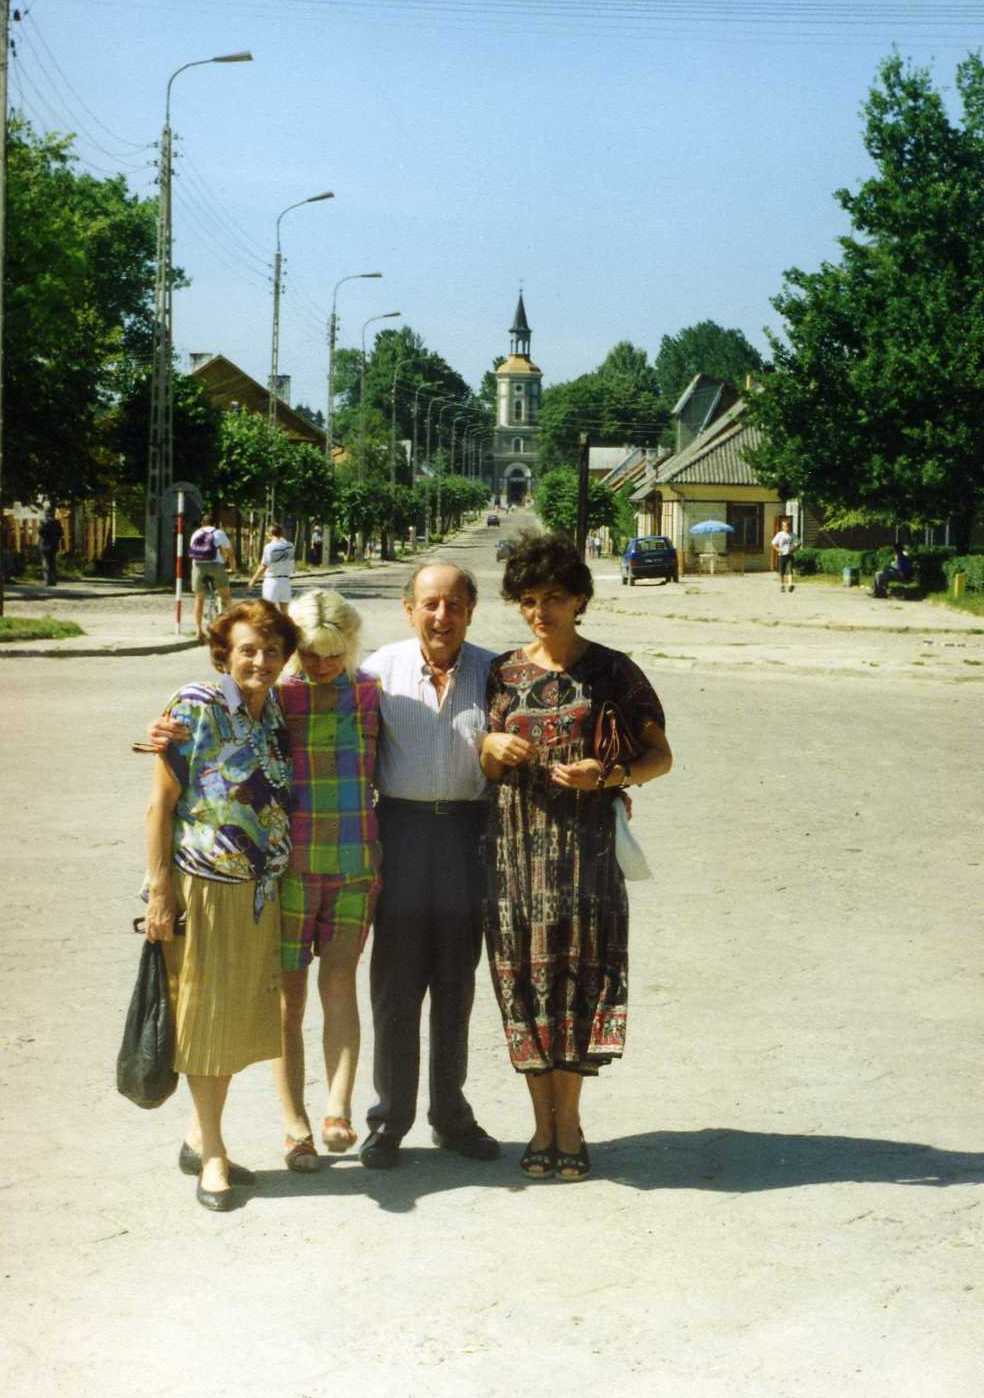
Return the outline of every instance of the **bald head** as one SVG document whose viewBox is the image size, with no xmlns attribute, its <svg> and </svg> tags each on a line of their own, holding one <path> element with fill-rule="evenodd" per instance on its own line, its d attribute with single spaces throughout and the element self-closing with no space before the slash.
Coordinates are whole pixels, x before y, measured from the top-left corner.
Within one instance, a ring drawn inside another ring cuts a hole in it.
<svg viewBox="0 0 984 1398">
<path fill-rule="evenodd" d="M 417 633 L 424 658 L 437 669 L 447 669 L 455 664 L 472 617 L 477 598 L 477 587 L 471 574 L 454 564 L 434 562 L 420 565 L 411 575 L 404 590 L 404 607 L 410 624 Z"/>
</svg>

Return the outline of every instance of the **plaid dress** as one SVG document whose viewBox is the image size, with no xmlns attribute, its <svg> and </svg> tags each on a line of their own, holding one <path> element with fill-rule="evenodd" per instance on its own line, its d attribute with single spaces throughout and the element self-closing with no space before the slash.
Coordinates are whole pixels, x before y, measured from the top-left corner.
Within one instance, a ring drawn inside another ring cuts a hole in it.
<svg viewBox="0 0 984 1398">
<path fill-rule="evenodd" d="M 290 820 L 292 847 L 289 868 L 282 885 L 283 935 L 283 967 L 291 971 L 307 964 L 319 940 L 329 938 L 336 925 L 359 923 L 361 940 L 365 940 L 379 884 L 380 852 L 373 789 L 379 726 L 379 681 L 359 670 L 353 682 L 345 673 L 328 684 L 313 684 L 302 676 L 290 676 L 280 684 L 279 693 L 286 720 L 294 776 Z"/>
</svg>

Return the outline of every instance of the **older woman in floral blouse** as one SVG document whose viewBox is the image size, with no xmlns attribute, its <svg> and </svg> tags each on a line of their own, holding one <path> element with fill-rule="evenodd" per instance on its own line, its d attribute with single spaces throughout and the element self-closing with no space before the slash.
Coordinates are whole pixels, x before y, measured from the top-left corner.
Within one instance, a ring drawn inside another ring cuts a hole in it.
<svg viewBox="0 0 984 1398">
<path fill-rule="evenodd" d="M 298 641 L 295 625 L 268 601 L 240 603 L 222 615 L 209 631 L 212 661 L 222 672 L 219 682 L 185 685 L 171 701 L 168 712 L 185 734 L 156 759 L 147 824 L 148 886 L 147 937 L 164 942 L 169 970 L 177 984 L 175 1070 L 187 1074 L 196 1119 L 178 1157 L 181 1170 L 199 1175 L 197 1198 L 205 1208 L 222 1212 L 233 1206 L 232 1184 L 254 1182 L 251 1173 L 229 1163 L 220 1124 L 231 1075 L 253 1062 L 280 1056 L 280 924 L 279 883 L 290 855 L 289 804 L 291 766 L 283 714 L 271 690 Z M 183 912 L 186 935 L 175 938 L 175 921 Z"/>
</svg>

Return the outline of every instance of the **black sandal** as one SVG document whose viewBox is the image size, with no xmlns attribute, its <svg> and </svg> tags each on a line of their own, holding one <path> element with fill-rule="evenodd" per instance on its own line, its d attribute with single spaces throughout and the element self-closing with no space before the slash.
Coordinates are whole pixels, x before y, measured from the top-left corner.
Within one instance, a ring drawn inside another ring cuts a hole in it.
<svg viewBox="0 0 984 1398">
<path fill-rule="evenodd" d="M 555 1173 L 556 1165 L 556 1150 L 553 1144 L 541 1149 L 534 1149 L 532 1140 L 527 1146 L 520 1161 L 520 1169 L 531 1178 L 536 1179 L 547 1178 Z"/>
<path fill-rule="evenodd" d="M 580 1149 L 576 1154 L 556 1153 L 556 1171 L 558 1179 L 565 1182 L 574 1182 L 587 1176 L 591 1167 L 587 1145 L 582 1133 Z"/>
</svg>

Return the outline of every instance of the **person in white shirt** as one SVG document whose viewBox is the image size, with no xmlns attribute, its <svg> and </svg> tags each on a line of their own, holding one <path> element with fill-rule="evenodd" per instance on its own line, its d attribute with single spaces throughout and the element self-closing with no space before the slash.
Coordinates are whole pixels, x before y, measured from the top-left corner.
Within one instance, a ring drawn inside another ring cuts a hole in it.
<svg viewBox="0 0 984 1398">
<path fill-rule="evenodd" d="M 209 581 L 219 593 L 221 609 L 226 612 L 232 605 L 229 571 L 234 567 L 235 561 L 230 539 L 222 529 L 217 527 L 214 515 L 207 513 L 202 516 L 199 526 L 190 536 L 188 551 L 192 564 L 192 588 L 194 595 L 194 617 L 198 642 L 205 643 L 208 639 L 203 625 L 205 597 Z"/>
<path fill-rule="evenodd" d="M 293 544 L 283 536 L 282 526 L 273 522 L 269 527 L 269 540 L 263 550 L 261 559 L 250 580 L 250 587 L 254 586 L 263 572 L 262 596 L 265 600 L 279 606 L 281 611 L 286 615 L 292 595 L 291 579 L 294 569 L 295 553 Z"/>
<path fill-rule="evenodd" d="M 435 1144 L 475 1160 L 493 1160 L 499 1155 L 498 1143 L 479 1126 L 463 1091 L 467 1072 L 468 1028 L 482 943 L 481 904 L 483 877 L 479 848 L 487 811 L 486 784 L 478 761 L 485 728 L 485 692 L 492 653 L 464 640 L 478 596 L 473 577 L 456 566 L 437 562 L 419 565 L 404 588 L 404 608 L 415 637 L 379 648 L 362 666 L 381 681 L 381 727 L 376 773 L 384 884 L 375 915 L 370 975 L 374 1036 L 374 1082 L 378 1100 L 368 1113 L 369 1134 L 359 1153 L 364 1166 L 385 1169 L 398 1164 L 400 1143 L 415 1119 L 420 1065 L 420 1014 L 425 993 L 430 993 L 429 1119 Z"/>
<path fill-rule="evenodd" d="M 796 537 L 784 522 L 772 540 L 772 547 L 778 551 L 780 590 L 784 592 L 787 585 L 786 581 L 788 576 L 788 588 L 790 592 L 794 589 L 793 556 L 798 543 Z"/>
</svg>

